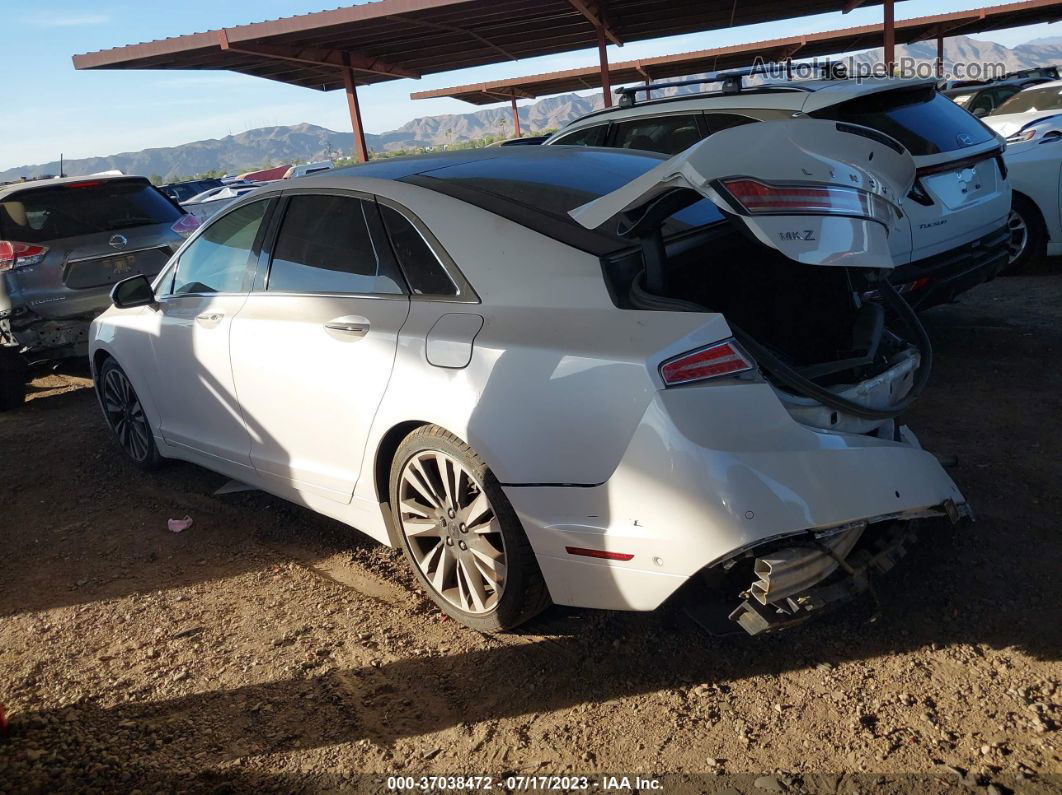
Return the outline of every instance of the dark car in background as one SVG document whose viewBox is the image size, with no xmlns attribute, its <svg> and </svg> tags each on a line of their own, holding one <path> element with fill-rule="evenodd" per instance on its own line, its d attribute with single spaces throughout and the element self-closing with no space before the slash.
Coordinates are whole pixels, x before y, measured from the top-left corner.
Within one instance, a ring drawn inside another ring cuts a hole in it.
<svg viewBox="0 0 1062 795">
<path fill-rule="evenodd" d="M 224 185 L 222 179 L 212 178 L 170 183 L 159 186 L 160 190 L 175 201 L 179 203 L 186 201 L 208 190 Z"/>
<path fill-rule="evenodd" d="M 89 322 L 108 306 L 112 284 L 136 274 L 155 275 L 199 223 L 142 177 L 94 176 L 31 181 L 0 186 L 0 410 L 13 408 L 23 402 L 26 374 L 31 365 L 86 355 Z"/>
</svg>

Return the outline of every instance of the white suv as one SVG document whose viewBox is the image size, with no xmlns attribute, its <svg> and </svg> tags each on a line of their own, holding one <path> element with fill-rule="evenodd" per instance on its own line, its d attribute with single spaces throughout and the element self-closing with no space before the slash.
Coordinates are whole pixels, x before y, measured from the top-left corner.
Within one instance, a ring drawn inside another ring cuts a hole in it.
<svg viewBox="0 0 1062 795">
<path fill-rule="evenodd" d="M 889 247 L 898 264 L 893 281 L 918 309 L 952 300 L 956 295 L 996 275 L 1007 264 L 1009 236 L 1007 222 L 1011 198 L 1002 157 L 1003 139 L 949 99 L 937 93 L 934 81 L 835 79 L 768 84 L 735 89 L 636 102 L 634 91 L 645 92 L 645 87 L 625 91 L 620 106 L 588 114 L 556 132 L 544 145 L 574 145 L 640 149 L 676 154 L 720 130 L 757 121 L 797 118 L 813 118 L 866 126 L 886 134 L 907 149 L 914 158 L 918 175 L 915 186 L 901 205 L 907 221 L 894 227 Z M 669 86 L 657 83 L 652 90 Z"/>
</svg>

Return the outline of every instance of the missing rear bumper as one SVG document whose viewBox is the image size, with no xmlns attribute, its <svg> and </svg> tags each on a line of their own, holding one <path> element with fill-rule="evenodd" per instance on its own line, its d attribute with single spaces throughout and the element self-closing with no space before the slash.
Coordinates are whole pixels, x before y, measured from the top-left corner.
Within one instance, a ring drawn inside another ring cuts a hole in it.
<svg viewBox="0 0 1062 795">
<path fill-rule="evenodd" d="M 894 519 L 872 525 L 862 521 L 840 528 L 827 535 L 809 533 L 792 539 L 784 547 L 771 549 L 754 558 L 752 572 L 755 580 L 740 595 L 744 600 L 728 615 L 729 619 L 751 635 L 780 630 L 800 623 L 873 589 L 872 582 L 874 576 L 888 572 L 907 552 L 916 539 L 923 519 Z M 948 499 L 934 514 L 946 517 L 953 525 L 973 517 L 966 503 L 959 505 Z"/>
</svg>

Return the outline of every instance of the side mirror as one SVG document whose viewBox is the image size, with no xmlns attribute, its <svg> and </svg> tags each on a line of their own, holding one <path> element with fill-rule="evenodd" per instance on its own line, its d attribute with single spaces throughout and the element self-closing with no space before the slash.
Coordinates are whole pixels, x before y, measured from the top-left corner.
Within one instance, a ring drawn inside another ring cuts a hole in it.
<svg viewBox="0 0 1062 795">
<path fill-rule="evenodd" d="M 111 301 L 115 307 L 122 309 L 153 305 L 157 302 L 150 282 L 146 276 L 141 274 L 123 280 L 115 284 L 111 292 Z"/>
<path fill-rule="evenodd" d="M 977 118 L 981 118 L 989 114 L 988 108 L 980 107 L 975 109 L 971 114 Z"/>
</svg>

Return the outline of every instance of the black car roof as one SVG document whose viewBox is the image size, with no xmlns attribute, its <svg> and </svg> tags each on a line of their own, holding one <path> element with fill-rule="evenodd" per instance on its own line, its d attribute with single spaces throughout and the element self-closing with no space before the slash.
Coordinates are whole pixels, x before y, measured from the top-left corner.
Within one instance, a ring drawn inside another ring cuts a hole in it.
<svg viewBox="0 0 1062 795">
<path fill-rule="evenodd" d="M 622 149 L 554 146 L 530 147 L 494 147 L 379 160 L 332 171 L 330 176 L 365 177 L 401 181 L 445 194 L 521 224 L 573 246 L 600 256 L 631 246 L 632 242 L 617 235 L 614 223 L 589 231 L 569 217 L 568 211 L 618 189 L 668 158 L 662 154 Z M 721 213 L 706 199 L 670 219 L 664 230 L 666 234 L 721 220 Z"/>
</svg>

